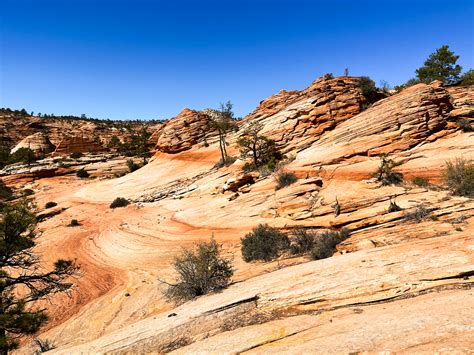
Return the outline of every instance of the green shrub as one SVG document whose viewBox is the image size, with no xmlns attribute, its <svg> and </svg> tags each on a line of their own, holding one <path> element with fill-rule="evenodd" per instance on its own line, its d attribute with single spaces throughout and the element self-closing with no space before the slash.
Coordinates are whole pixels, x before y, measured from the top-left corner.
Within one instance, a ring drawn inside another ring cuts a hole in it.
<svg viewBox="0 0 474 355">
<path fill-rule="evenodd" d="M 129 170 L 129 172 L 133 172 L 139 169 L 140 167 L 139 165 L 135 163 L 132 159 L 128 159 L 126 163 Z"/>
<path fill-rule="evenodd" d="M 277 184 L 276 189 L 278 190 L 282 188 L 286 187 L 296 182 L 298 179 L 294 173 L 282 171 L 277 174 L 276 178 Z"/>
<path fill-rule="evenodd" d="M 201 242 L 196 245 L 194 249 L 184 249 L 181 255 L 175 258 L 174 263 L 174 268 L 179 277 L 174 284 L 169 284 L 165 294 L 166 298 L 178 302 L 183 302 L 208 293 L 218 291 L 225 288 L 229 285 L 233 272 L 232 262 L 220 256 L 221 248 L 213 238 L 209 243 Z"/>
<path fill-rule="evenodd" d="M 0 181 L 0 200 L 9 200 L 12 196 L 12 190 L 8 186 L 7 187 L 1 179 Z"/>
<path fill-rule="evenodd" d="M 424 178 L 420 177 L 415 177 L 412 179 L 412 183 L 417 186 L 421 187 L 425 187 L 425 188 L 429 186 L 430 184 L 428 180 Z"/>
<path fill-rule="evenodd" d="M 87 178 L 91 175 L 83 168 L 79 169 L 76 173 L 76 176 L 80 178 Z"/>
<path fill-rule="evenodd" d="M 393 171 L 394 168 L 400 164 L 396 162 L 387 154 L 383 154 L 379 157 L 381 158 L 380 164 L 376 172 L 373 173 L 373 176 L 380 182 L 384 185 L 398 184 L 403 181 L 403 174 Z"/>
<path fill-rule="evenodd" d="M 83 157 L 83 153 L 81 152 L 74 152 L 70 154 L 70 158 L 74 159 L 78 159 L 82 157 Z"/>
<path fill-rule="evenodd" d="M 461 119 L 457 121 L 458 126 L 460 127 L 463 132 L 470 132 L 474 131 L 474 129 L 470 121 L 471 120 L 465 119 Z"/>
<path fill-rule="evenodd" d="M 121 197 L 118 197 L 110 204 L 110 208 L 115 209 L 115 208 L 126 207 L 130 202 L 125 198 Z"/>
<path fill-rule="evenodd" d="M 23 196 L 30 196 L 34 194 L 34 191 L 31 189 L 26 189 L 22 191 Z"/>
<path fill-rule="evenodd" d="M 303 227 L 298 227 L 292 231 L 292 238 L 290 248 L 290 252 L 295 255 L 304 254 L 310 252 L 314 245 L 315 245 L 315 241 L 318 235 L 313 231 L 311 231 Z"/>
<path fill-rule="evenodd" d="M 50 201 L 45 204 L 45 208 L 47 209 L 57 206 L 57 203 L 53 201 Z"/>
<path fill-rule="evenodd" d="M 461 75 L 460 81 L 460 85 L 464 86 L 473 85 L 474 85 L 474 71 L 472 68 Z"/>
<path fill-rule="evenodd" d="M 316 260 L 327 258 L 332 256 L 336 250 L 336 246 L 350 236 L 350 232 L 348 228 L 344 228 L 339 231 L 328 231 L 324 232 L 316 237 L 312 248 L 310 254 L 311 259 Z"/>
<path fill-rule="evenodd" d="M 450 161 L 446 162 L 446 167 L 443 174 L 444 179 L 447 185 L 452 192 L 456 195 L 470 197 L 474 197 L 474 163 L 471 161 L 467 161 L 461 158 L 459 158 L 452 162 Z"/>
<path fill-rule="evenodd" d="M 255 260 L 260 260 L 269 261 L 279 256 L 281 252 L 289 249 L 290 243 L 288 236 L 284 233 L 266 224 L 264 225 L 260 224 L 249 233 L 245 237 L 241 239 L 242 244 L 241 246 L 241 250 L 244 261 L 249 262 Z"/>
<path fill-rule="evenodd" d="M 77 219 L 72 219 L 68 226 L 73 227 L 79 226 L 81 225 L 78 221 Z"/>
<path fill-rule="evenodd" d="M 36 154 L 31 149 L 27 148 L 21 148 L 17 150 L 12 154 L 11 153 L 9 164 L 20 162 L 24 163 L 29 164 L 36 161 L 37 159 Z"/>
<path fill-rule="evenodd" d="M 362 95 L 368 99 L 371 99 L 377 92 L 375 82 L 368 77 L 367 76 L 363 76 L 359 78 L 359 80 L 358 84 L 361 91 Z"/>
</svg>

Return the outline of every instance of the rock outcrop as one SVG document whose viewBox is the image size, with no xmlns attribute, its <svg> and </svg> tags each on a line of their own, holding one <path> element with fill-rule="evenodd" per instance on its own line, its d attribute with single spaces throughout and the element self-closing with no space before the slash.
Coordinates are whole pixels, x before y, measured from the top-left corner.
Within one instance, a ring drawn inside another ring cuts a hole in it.
<svg viewBox="0 0 474 355">
<path fill-rule="evenodd" d="M 359 78 L 353 77 L 343 77 L 329 78 L 323 77 L 316 80 L 307 88 L 301 91 L 283 91 L 262 101 L 257 109 L 245 118 L 243 125 L 247 122 L 260 122 L 264 127 L 261 133 L 274 140 L 284 153 L 295 149 L 299 150 L 310 145 L 319 138 L 325 132 L 333 129 L 339 124 L 363 111 L 371 102 L 363 94 L 359 86 Z"/>
<path fill-rule="evenodd" d="M 157 140 L 156 150 L 167 153 L 177 153 L 189 149 L 194 145 L 204 141 L 209 130 L 208 121 L 208 117 L 204 113 L 186 108 L 181 111 L 179 115 L 166 122 L 164 126 L 160 131 Z"/>
<path fill-rule="evenodd" d="M 21 148 L 28 148 L 32 150 L 38 156 L 42 155 L 47 154 L 54 151 L 56 147 L 51 143 L 47 135 L 41 132 L 36 133 L 26 137 L 11 150 L 12 154 Z"/>
<path fill-rule="evenodd" d="M 66 155 L 77 152 L 80 153 L 102 153 L 108 150 L 105 148 L 96 141 L 93 140 L 86 136 L 81 132 L 76 136 L 64 137 L 61 141 L 57 146 L 53 154 L 55 156 L 62 155 Z"/>
</svg>

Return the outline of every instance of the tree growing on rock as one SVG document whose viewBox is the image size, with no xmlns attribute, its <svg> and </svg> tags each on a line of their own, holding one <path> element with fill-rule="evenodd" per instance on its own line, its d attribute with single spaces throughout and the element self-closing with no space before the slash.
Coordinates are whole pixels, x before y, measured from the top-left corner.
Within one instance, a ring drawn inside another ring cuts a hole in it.
<svg viewBox="0 0 474 355">
<path fill-rule="evenodd" d="M 252 123 L 243 133 L 237 142 L 240 148 L 241 157 L 244 159 L 250 158 L 252 162 L 249 168 L 255 169 L 264 165 L 267 164 L 272 171 L 275 168 L 277 160 L 282 158 L 276 147 L 276 145 L 274 141 L 258 133 L 262 130 L 262 125 L 258 123 Z"/>
<path fill-rule="evenodd" d="M 446 84 L 451 84 L 456 82 L 459 80 L 462 67 L 456 63 L 459 58 L 454 52 L 450 51 L 448 45 L 443 45 L 428 57 L 424 63 L 424 65 L 416 70 L 417 77 L 420 82 L 429 83 L 435 80 L 439 80 Z"/>
<path fill-rule="evenodd" d="M 226 104 L 221 104 L 219 109 L 217 110 L 208 109 L 203 111 L 208 117 L 210 126 L 213 130 L 217 131 L 219 139 L 219 146 L 221 154 L 221 161 L 224 165 L 228 158 L 227 150 L 226 148 L 228 144 L 226 140 L 227 134 L 229 131 L 233 130 L 237 127 L 235 121 L 234 114 L 232 110 L 233 106 L 229 100 Z"/>
<path fill-rule="evenodd" d="M 68 292 L 74 285 L 67 280 L 78 273 L 78 268 L 73 261 L 60 259 L 55 261 L 53 269 L 49 271 L 44 271 L 39 259 L 33 252 L 35 235 L 36 219 L 28 201 L 13 204 L 3 203 L 0 208 L 0 354 L 5 354 L 18 346 L 18 338 L 25 334 L 33 334 L 49 319 L 45 309 L 34 307 L 34 303 L 56 293 Z"/>
</svg>

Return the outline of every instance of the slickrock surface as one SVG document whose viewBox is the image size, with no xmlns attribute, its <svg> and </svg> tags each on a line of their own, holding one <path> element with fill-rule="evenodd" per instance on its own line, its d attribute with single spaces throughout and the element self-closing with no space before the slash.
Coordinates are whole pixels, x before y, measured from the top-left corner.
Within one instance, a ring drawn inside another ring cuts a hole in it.
<svg viewBox="0 0 474 355">
<path fill-rule="evenodd" d="M 424 176 L 434 184 L 439 184 L 445 161 L 459 157 L 474 159 L 474 134 L 459 130 L 452 110 L 462 110 L 462 117 L 471 118 L 469 106 L 474 94 L 471 87 L 460 90 L 446 89 L 436 84 L 415 86 L 377 102 L 362 112 L 356 110 L 357 93 L 351 78 L 329 79 L 333 86 L 347 93 L 334 125 L 328 126 L 328 115 L 312 113 L 310 121 L 304 121 L 302 107 L 320 107 L 311 103 L 325 79 L 315 82 L 307 97 L 299 92 L 282 92 L 270 99 L 242 122 L 242 129 L 253 119 L 262 122 L 264 132 L 277 132 L 286 121 L 303 122 L 308 128 L 292 130 L 282 139 L 295 159 L 284 168 L 299 176 L 297 183 L 277 191 L 274 176 L 263 178 L 255 174 L 254 183 L 226 192 L 224 187 L 242 178 L 242 160 L 221 169 L 212 168 L 220 156 L 217 142 L 211 140 L 206 148 L 200 132 L 198 123 L 191 129 L 184 128 L 184 115 L 165 124 L 157 144 L 168 127 L 165 146 L 174 153 L 158 152 L 149 164 L 135 172 L 113 180 L 86 181 L 70 176 L 47 178 L 24 184 L 23 188 L 33 188 L 40 207 L 47 201 L 57 201 L 59 213 L 41 222 L 37 251 L 50 262 L 57 258 L 76 258 L 84 273 L 71 297 L 55 297 L 50 305 L 52 321 L 39 337 L 53 340 L 59 347 L 52 353 L 157 353 L 173 351 L 181 353 L 290 353 L 387 351 L 408 352 L 466 352 L 474 350 L 474 325 L 469 309 L 473 308 L 474 252 L 474 200 L 453 195 L 442 186 L 418 187 L 409 182 L 413 176 Z M 177 307 L 167 302 L 161 293 L 165 286 L 159 280 L 173 281 L 172 261 L 175 255 L 198 240 L 208 240 L 212 236 L 223 245 L 224 255 L 232 259 L 235 267 L 234 283 L 221 293 L 204 296 Z M 244 263 L 240 251 L 240 238 L 261 222 L 290 231 L 298 225 L 319 229 L 349 227 L 352 232 L 332 258 L 316 261 L 288 255 L 269 263 Z M 382 187 L 371 178 L 382 152 L 391 152 L 406 180 L 401 185 Z M 404 217 L 422 204 L 429 214 L 419 222 Z M 110 210 L 109 205 L 115 197 L 127 197 L 133 203 L 125 208 Z M 229 154 L 237 155 L 236 134 L 229 136 Z M 390 200 L 394 200 L 403 210 L 389 213 Z M 83 225 L 76 228 L 66 227 L 73 217 Z M 340 215 L 334 215 L 336 197 L 340 205 Z M 32 348 L 26 344 L 19 352 L 30 353 Z M 184 130 L 174 134 L 170 128 L 174 125 Z M 183 143 L 176 138 L 182 134 L 186 136 Z M 291 111 L 295 118 L 285 119 Z"/>
<path fill-rule="evenodd" d="M 50 142 L 48 136 L 41 132 L 39 132 L 26 137 L 11 150 L 11 154 L 15 152 L 21 148 L 28 148 L 37 154 L 40 155 L 49 153 L 55 150 L 56 147 Z"/>
</svg>

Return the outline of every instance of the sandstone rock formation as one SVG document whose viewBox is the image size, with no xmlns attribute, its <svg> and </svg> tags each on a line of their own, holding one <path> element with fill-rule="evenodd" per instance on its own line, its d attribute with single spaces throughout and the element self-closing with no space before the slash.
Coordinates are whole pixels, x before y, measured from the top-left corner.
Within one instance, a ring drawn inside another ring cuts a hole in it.
<svg viewBox="0 0 474 355">
<path fill-rule="evenodd" d="M 316 80 L 307 88 L 301 91 L 283 91 L 262 101 L 257 109 L 245 118 L 246 122 L 259 122 L 265 127 L 261 133 L 275 140 L 280 148 L 285 152 L 306 147 L 318 139 L 325 132 L 333 129 L 339 124 L 359 113 L 371 103 L 363 94 L 359 86 L 359 78 L 353 77 L 347 77 L 327 78 L 323 77 Z"/>
<path fill-rule="evenodd" d="M 473 133 L 461 131 L 455 121 L 461 117 L 472 120 L 473 88 L 444 88 L 437 83 L 417 85 L 367 106 L 354 78 L 344 77 L 318 80 L 304 91 L 282 92 L 262 102 L 258 109 L 240 123 L 242 129 L 255 120 L 263 125 L 262 133 L 271 135 L 285 151 L 295 156 L 284 168 L 300 177 L 296 183 L 275 192 L 276 181 L 273 175 L 242 179 L 242 159 L 219 169 L 213 167 L 219 158 L 218 142 L 210 139 L 205 147 L 204 118 L 196 111 L 186 110 L 165 124 L 158 136 L 157 153 L 147 166 L 120 178 L 98 181 L 59 176 L 29 182 L 24 186 L 35 190 L 39 206 L 54 200 L 62 212 L 41 222 L 37 251 L 49 262 L 59 257 L 78 259 L 84 276 L 77 280 L 78 288 L 70 297 L 56 297 L 49 307 L 53 319 L 40 336 L 58 343 L 53 353 L 134 353 L 138 352 L 215 353 L 259 352 L 266 353 L 357 352 L 468 352 L 473 350 L 471 315 L 466 310 L 473 307 L 474 233 L 474 199 L 451 195 L 440 179 L 446 160 L 457 158 L 474 159 Z M 223 246 L 223 254 L 234 262 L 234 283 L 221 293 L 204 296 L 177 307 L 165 301 L 160 280 L 173 280 L 173 256 L 197 241 L 206 241 L 213 236 Z M 318 231 L 348 227 L 353 233 L 338 246 L 335 257 L 312 262 L 306 257 L 285 255 L 272 262 L 244 263 L 240 251 L 240 238 L 261 222 L 290 232 L 298 225 Z M 382 186 L 370 176 L 379 165 L 379 153 L 390 152 L 406 180 L 400 185 Z M 135 203 L 113 211 L 108 206 L 115 197 L 126 197 Z M 422 205 L 428 214 L 418 222 L 405 217 Z M 229 154 L 238 155 L 238 132 L 229 135 Z M 410 182 L 413 176 L 428 178 L 435 185 L 419 187 Z M 83 225 L 73 231 L 65 225 L 74 217 Z M 402 211 L 389 212 L 388 207 L 394 199 Z M 221 190 L 240 180 L 235 192 Z M 337 199 L 340 211 L 335 217 L 333 205 Z M 25 342 L 24 352 L 31 350 Z"/>
<path fill-rule="evenodd" d="M 83 132 L 78 132 L 77 136 L 64 137 L 61 141 L 57 146 L 53 154 L 54 156 L 63 155 L 67 155 L 75 152 L 84 153 L 102 153 L 108 150 L 102 146 L 97 142 L 91 139 L 90 137 L 84 136 Z"/>
<path fill-rule="evenodd" d="M 169 153 L 177 153 L 189 149 L 194 145 L 203 141 L 209 132 L 208 117 L 204 114 L 198 111 L 187 109 L 184 109 L 175 117 L 166 122 L 163 128 L 159 131 L 157 141 L 156 149 L 162 152 Z"/>
<path fill-rule="evenodd" d="M 41 132 L 39 132 L 26 137 L 11 150 L 12 154 L 21 148 L 28 148 L 32 150 L 38 156 L 50 153 L 50 152 L 54 151 L 56 147 L 51 143 L 47 135 Z"/>
</svg>

